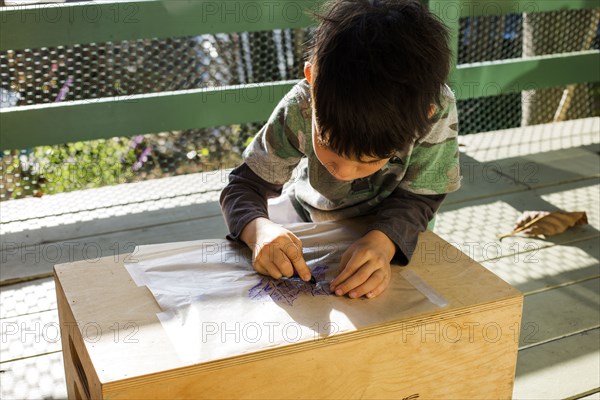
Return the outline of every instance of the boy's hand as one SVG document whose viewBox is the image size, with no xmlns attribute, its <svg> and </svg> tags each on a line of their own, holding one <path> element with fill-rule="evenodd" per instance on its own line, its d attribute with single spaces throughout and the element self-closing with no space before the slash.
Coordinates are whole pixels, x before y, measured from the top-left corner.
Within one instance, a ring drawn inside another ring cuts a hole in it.
<svg viewBox="0 0 600 400">
<path fill-rule="evenodd" d="M 394 243 L 382 232 L 377 230 L 372 230 L 351 245 L 342 255 L 340 265 L 343 270 L 330 284 L 330 289 L 340 296 L 349 293 L 349 297 L 356 298 L 365 295 L 369 298 L 375 297 L 382 293 L 388 287 L 391 276 L 390 262 L 394 256 L 396 248 Z"/>
<path fill-rule="evenodd" d="M 242 232 L 240 237 L 250 248 L 253 252 L 253 267 L 258 273 L 278 279 L 283 276 L 291 277 L 295 270 L 304 281 L 308 281 L 311 277 L 311 273 L 302 255 L 302 243 L 293 233 L 265 218 L 257 218 L 248 223 Z"/>
</svg>

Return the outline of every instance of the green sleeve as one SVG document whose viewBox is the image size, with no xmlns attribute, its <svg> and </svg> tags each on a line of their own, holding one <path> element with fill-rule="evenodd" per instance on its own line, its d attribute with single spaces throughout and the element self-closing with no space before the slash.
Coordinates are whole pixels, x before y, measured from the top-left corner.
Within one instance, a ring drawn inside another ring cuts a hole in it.
<svg viewBox="0 0 600 400">
<path fill-rule="evenodd" d="M 243 153 L 244 161 L 259 177 L 272 184 L 284 184 L 291 178 L 293 171 L 305 153 L 306 129 L 311 127 L 305 120 L 300 109 L 301 95 L 297 85 L 281 100 L 272 113 L 268 121 L 257 134 Z"/>
</svg>

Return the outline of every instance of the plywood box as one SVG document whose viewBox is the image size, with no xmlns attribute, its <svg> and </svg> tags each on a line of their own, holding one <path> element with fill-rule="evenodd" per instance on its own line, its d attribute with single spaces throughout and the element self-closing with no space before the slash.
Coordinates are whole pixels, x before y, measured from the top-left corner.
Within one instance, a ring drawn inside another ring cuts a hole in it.
<svg viewBox="0 0 600 400">
<path fill-rule="evenodd" d="M 253 398 L 257 399 L 308 398 L 316 399 L 335 398 L 460 399 L 511 398 L 515 371 L 523 297 L 518 291 L 431 232 L 420 235 L 417 251 L 408 267 L 393 266 L 393 279 L 415 278 L 413 290 L 427 293 L 431 300 L 444 302 L 426 310 L 405 311 L 399 318 L 381 320 L 355 330 L 198 363 L 185 362 L 177 354 L 157 316 L 161 310 L 148 288 L 136 286 L 123 264 L 125 255 L 105 257 L 95 262 L 83 261 L 55 266 L 55 273 L 66 375 L 69 398 L 140 399 L 163 398 Z M 377 300 L 339 299 L 366 307 Z M 398 296 L 392 300 L 401 308 L 403 297 Z"/>
</svg>

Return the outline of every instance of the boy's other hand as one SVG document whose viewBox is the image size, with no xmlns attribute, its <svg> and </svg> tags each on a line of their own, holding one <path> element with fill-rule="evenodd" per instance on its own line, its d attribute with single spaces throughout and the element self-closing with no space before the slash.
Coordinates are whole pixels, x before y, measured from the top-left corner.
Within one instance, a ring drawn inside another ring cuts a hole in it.
<svg viewBox="0 0 600 400">
<path fill-rule="evenodd" d="M 338 297 L 348 293 L 350 298 L 358 298 L 363 295 L 369 298 L 373 298 L 384 292 L 389 285 L 391 276 L 391 270 L 390 263 L 395 253 L 396 248 L 394 243 L 382 232 L 377 230 L 372 230 L 351 245 L 342 255 L 340 265 L 343 270 L 330 284 L 330 288 Z"/>
<path fill-rule="evenodd" d="M 305 282 L 311 279 L 311 273 L 302 255 L 302 244 L 299 238 L 288 230 L 277 224 L 276 224 L 265 218 L 256 218 L 246 225 L 240 236 L 241 239 L 249 246 L 253 253 L 253 259 L 252 264 L 256 272 L 278 279 L 283 276 L 290 277 L 294 275 L 294 269 Z"/>
</svg>

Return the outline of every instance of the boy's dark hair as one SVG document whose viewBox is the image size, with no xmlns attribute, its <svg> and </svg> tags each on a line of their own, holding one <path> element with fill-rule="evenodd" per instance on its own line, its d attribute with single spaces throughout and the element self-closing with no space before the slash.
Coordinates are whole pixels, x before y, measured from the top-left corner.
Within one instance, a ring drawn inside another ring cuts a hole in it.
<svg viewBox="0 0 600 400">
<path fill-rule="evenodd" d="M 428 132 L 434 122 L 428 117 L 432 105 L 441 106 L 441 92 L 450 70 L 451 51 L 448 44 L 448 31 L 444 24 L 418 0 L 330 0 L 325 6 L 325 12 L 316 16 L 320 22 L 313 39 L 310 58 L 313 63 L 312 94 L 315 105 L 315 116 L 320 129 L 319 141 L 338 154 L 359 159 L 364 156 L 386 158 Z"/>
</svg>

